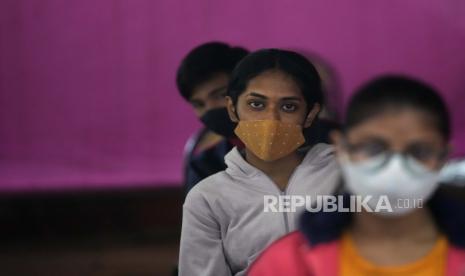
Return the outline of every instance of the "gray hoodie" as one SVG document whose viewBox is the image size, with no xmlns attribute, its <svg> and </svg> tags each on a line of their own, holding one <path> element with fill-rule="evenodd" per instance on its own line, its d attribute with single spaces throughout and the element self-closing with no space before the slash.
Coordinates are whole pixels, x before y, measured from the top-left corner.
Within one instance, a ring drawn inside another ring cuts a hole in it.
<svg viewBox="0 0 465 276">
<path fill-rule="evenodd" d="M 273 241 L 297 228 L 299 214 L 303 211 L 304 207 L 299 208 L 296 212 L 264 212 L 264 195 L 292 195 L 311 196 L 332 194 L 335 190 L 340 177 L 332 146 L 325 144 L 317 144 L 307 152 L 302 162 L 294 171 L 285 191 L 281 191 L 275 183 L 264 173 L 247 162 L 235 147 L 224 157 L 227 167 L 225 171 L 219 172 L 203 180 L 190 191 L 183 206 L 183 216 L 179 263 L 179 276 L 202 276 L 245 275 L 247 269 L 259 254 Z"/>
</svg>

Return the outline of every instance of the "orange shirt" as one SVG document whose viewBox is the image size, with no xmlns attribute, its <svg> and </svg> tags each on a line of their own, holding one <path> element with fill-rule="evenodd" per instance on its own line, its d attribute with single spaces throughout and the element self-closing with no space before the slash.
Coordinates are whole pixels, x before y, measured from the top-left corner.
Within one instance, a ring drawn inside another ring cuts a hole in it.
<svg viewBox="0 0 465 276">
<path fill-rule="evenodd" d="M 397 266 L 380 266 L 372 263 L 359 255 L 349 234 L 345 234 L 342 239 L 341 243 L 340 274 L 342 276 L 424 276 L 441 276 L 445 275 L 445 267 L 448 244 L 446 239 L 444 237 L 440 237 L 432 249 L 427 255 L 416 261 L 408 264 Z"/>
</svg>

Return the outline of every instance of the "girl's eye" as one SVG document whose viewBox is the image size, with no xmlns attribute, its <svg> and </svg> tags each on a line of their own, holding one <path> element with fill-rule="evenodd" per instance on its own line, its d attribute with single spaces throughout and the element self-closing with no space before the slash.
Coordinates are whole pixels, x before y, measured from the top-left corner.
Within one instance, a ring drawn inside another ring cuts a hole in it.
<svg viewBox="0 0 465 276">
<path fill-rule="evenodd" d="M 250 107 L 252 107 L 254 109 L 261 109 L 265 106 L 264 105 L 262 102 L 252 101 L 248 103 Z"/>
<path fill-rule="evenodd" d="M 437 159 L 440 155 L 441 157 L 440 151 L 434 149 L 434 147 L 430 147 L 421 145 L 416 146 L 414 145 L 405 151 L 405 154 L 409 155 L 418 161 L 422 162 L 428 162 Z"/>
<path fill-rule="evenodd" d="M 286 112 L 292 112 L 296 110 L 297 108 L 298 107 L 294 104 L 284 104 L 282 107 L 282 109 Z"/>
</svg>

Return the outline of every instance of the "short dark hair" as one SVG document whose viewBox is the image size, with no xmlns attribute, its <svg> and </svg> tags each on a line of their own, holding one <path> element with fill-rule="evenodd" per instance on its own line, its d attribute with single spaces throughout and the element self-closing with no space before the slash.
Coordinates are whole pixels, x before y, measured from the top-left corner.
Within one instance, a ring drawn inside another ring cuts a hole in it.
<svg viewBox="0 0 465 276">
<path fill-rule="evenodd" d="M 448 109 L 444 101 L 436 90 L 424 82 L 404 76 L 398 75 L 386 75 L 375 79 L 362 86 L 350 100 L 346 112 L 344 127 L 347 130 L 361 123 L 369 118 L 383 113 L 387 111 L 405 108 L 415 109 L 424 112 L 433 118 L 433 123 L 436 128 L 447 141 L 450 137 L 450 121 Z"/>
<path fill-rule="evenodd" d="M 232 73 L 227 93 L 232 99 L 235 106 L 239 97 L 245 90 L 250 80 L 267 71 L 272 70 L 278 70 L 290 76 L 296 83 L 299 87 L 307 104 L 307 109 L 310 110 L 315 103 L 322 103 L 323 99 L 323 95 L 320 76 L 313 64 L 302 55 L 292 51 L 277 49 L 263 49 L 254 52 L 245 57 L 236 67 Z"/>
<path fill-rule="evenodd" d="M 227 44 L 220 42 L 209 42 L 192 49 L 182 61 L 180 66 L 177 71 L 176 82 L 180 94 L 187 100 L 191 98 L 193 90 L 204 82 L 208 81 L 216 75 L 220 73 L 225 73 L 229 75 L 240 60 L 249 53 L 246 49 L 239 47 L 232 47 Z"/>
</svg>

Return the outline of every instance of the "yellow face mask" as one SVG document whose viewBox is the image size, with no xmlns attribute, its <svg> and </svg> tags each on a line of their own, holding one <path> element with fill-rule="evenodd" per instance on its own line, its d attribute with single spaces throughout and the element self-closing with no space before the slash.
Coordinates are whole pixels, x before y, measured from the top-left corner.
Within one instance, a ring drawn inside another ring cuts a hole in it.
<svg viewBox="0 0 465 276">
<path fill-rule="evenodd" d="M 281 158 L 289 154 L 294 151 L 305 142 L 302 132 L 302 126 L 293 124 L 286 123 L 276 120 L 258 120 L 256 121 L 239 121 L 238 125 L 235 130 L 235 134 L 238 136 L 248 149 L 261 159 L 267 161 L 273 161 Z"/>
</svg>

